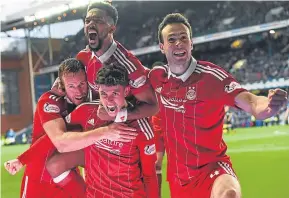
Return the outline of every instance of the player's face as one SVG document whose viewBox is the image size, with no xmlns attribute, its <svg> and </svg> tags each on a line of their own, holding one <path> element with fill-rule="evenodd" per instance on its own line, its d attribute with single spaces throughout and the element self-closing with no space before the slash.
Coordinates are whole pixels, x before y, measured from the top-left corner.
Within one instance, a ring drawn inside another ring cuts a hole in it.
<svg viewBox="0 0 289 198">
<path fill-rule="evenodd" d="M 87 81 L 86 74 L 84 71 L 80 71 L 76 73 L 68 73 L 63 75 L 62 78 L 63 83 L 65 88 L 66 94 L 66 95 L 71 102 L 76 105 L 78 105 L 86 101 L 88 93 L 88 86 Z"/>
<path fill-rule="evenodd" d="M 128 86 L 126 87 L 120 85 L 114 86 L 99 85 L 100 101 L 102 105 L 103 105 L 109 116 L 114 117 L 115 117 L 120 110 L 124 107 L 126 106 L 126 102 L 125 98 L 128 94 L 129 92 L 129 88 Z"/>
<path fill-rule="evenodd" d="M 160 48 L 162 53 L 166 56 L 167 60 L 170 65 L 184 65 L 188 62 L 190 61 L 191 57 L 192 45 L 192 41 L 190 37 L 190 32 L 188 27 L 181 23 L 172 23 L 174 24 L 169 24 L 165 26 L 161 33 L 163 38 L 163 43 L 160 43 Z"/>
<path fill-rule="evenodd" d="M 90 49 L 94 51 L 97 51 L 102 48 L 103 44 L 108 36 L 110 32 L 113 32 L 114 25 L 110 25 L 111 19 L 107 16 L 105 12 L 99 9 L 91 9 L 87 14 L 87 15 L 85 19 L 84 32 L 89 44 Z"/>
</svg>

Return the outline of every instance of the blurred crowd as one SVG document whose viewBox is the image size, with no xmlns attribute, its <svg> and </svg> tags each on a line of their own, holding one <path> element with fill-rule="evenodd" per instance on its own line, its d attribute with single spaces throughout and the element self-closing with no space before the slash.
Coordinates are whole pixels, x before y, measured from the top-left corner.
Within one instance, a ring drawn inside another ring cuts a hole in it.
<svg viewBox="0 0 289 198">
<path fill-rule="evenodd" d="M 166 3 L 141 1 L 142 2 L 115 2 L 119 12 L 119 21 L 116 35 L 116 39 L 126 47 L 131 50 L 157 44 L 157 31 L 158 25 L 165 14 L 175 12 L 180 12 L 189 18 L 193 28 L 193 36 L 195 37 L 212 33 L 254 25 L 287 19 L 289 18 L 289 2 L 268 2 L 266 1 L 244 2 L 166 2 Z M 263 80 L 265 81 L 289 76 L 289 55 L 288 51 L 289 35 L 288 29 L 283 31 L 272 34 L 266 32 L 242 37 L 239 41 L 239 47 L 230 47 L 236 38 L 229 39 L 197 45 L 195 46 L 194 55 L 197 59 L 207 60 L 217 64 L 223 67 L 234 75 L 239 81 L 248 83 Z M 59 55 L 60 60 L 73 56 L 86 45 L 83 30 L 80 30 L 77 34 L 66 39 L 69 40 L 63 44 L 63 53 Z M 161 54 L 156 55 L 148 54 L 140 58 L 145 66 L 151 67 L 152 63 L 162 59 Z"/>
</svg>

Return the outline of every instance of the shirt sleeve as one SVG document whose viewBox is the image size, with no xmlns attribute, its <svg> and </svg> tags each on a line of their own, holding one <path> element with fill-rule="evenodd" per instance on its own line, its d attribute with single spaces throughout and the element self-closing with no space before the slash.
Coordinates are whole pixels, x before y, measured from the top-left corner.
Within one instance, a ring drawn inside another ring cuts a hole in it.
<svg viewBox="0 0 289 198">
<path fill-rule="evenodd" d="M 139 134 L 136 139 L 138 148 L 140 153 L 140 159 L 144 184 L 147 195 L 147 197 L 154 198 L 158 198 L 158 184 L 155 166 L 156 160 L 157 159 L 156 154 L 155 137 L 147 134 L 151 132 L 141 131 L 140 130 Z M 142 127 L 144 130 L 145 125 L 142 121 L 143 127 Z"/>
<path fill-rule="evenodd" d="M 127 68 L 129 72 L 129 79 L 130 79 L 129 83 L 131 87 L 131 93 L 134 95 L 138 93 L 142 92 L 146 89 L 150 87 L 150 83 L 147 79 L 146 71 L 144 67 L 138 59 L 133 55 L 129 53 L 128 56 L 129 61 Z"/>
<path fill-rule="evenodd" d="M 38 105 L 37 110 L 38 115 L 40 119 L 41 125 L 42 125 L 47 122 L 58 118 L 62 118 L 61 113 L 62 104 L 61 103 L 59 99 L 57 102 L 57 99 L 53 99 L 54 95 L 50 95 L 49 98 L 50 99 L 44 99 L 39 101 L 37 105 Z"/>
<path fill-rule="evenodd" d="M 159 113 L 155 115 L 153 115 L 151 120 L 152 126 L 154 133 L 156 141 L 156 151 L 159 152 L 165 152 L 165 149 L 163 137 L 163 130 L 161 126 L 161 122 L 160 113 Z"/>
<path fill-rule="evenodd" d="M 30 147 L 30 148 L 20 155 L 17 159 L 21 162 L 23 166 L 33 162 L 36 160 L 42 159 L 47 157 L 47 151 L 50 150 L 55 149 L 55 147 L 53 143 L 51 141 L 47 134 L 45 134 L 34 142 Z"/>
<path fill-rule="evenodd" d="M 25 165 L 34 161 L 33 160 L 47 157 L 47 150 L 55 149 L 55 147 L 48 136 L 45 134 L 32 144 L 30 148 L 19 156 L 18 155 L 18 160 L 24 165 Z M 60 115 L 62 105 L 60 101 L 57 96 L 51 95 L 46 99 L 40 99 L 37 105 L 37 112 L 40 119 L 41 125 L 42 125 L 47 122 L 55 119 L 62 118 L 61 113 Z"/>
<path fill-rule="evenodd" d="M 222 81 L 221 86 L 221 91 L 223 98 L 224 105 L 227 105 L 235 107 L 239 108 L 235 105 L 235 98 L 238 94 L 242 92 L 247 91 L 246 89 L 242 88 L 240 84 L 234 78 L 232 75 L 224 71 L 222 71 L 226 74 L 226 78 Z"/>
</svg>

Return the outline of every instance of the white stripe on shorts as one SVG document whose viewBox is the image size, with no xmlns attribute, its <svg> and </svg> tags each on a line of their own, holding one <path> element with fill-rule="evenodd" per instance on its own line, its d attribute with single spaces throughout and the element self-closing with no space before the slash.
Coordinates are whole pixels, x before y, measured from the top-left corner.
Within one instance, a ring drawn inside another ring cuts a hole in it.
<svg viewBox="0 0 289 198">
<path fill-rule="evenodd" d="M 24 188 L 22 196 L 22 198 L 26 198 L 27 187 L 28 183 L 28 176 L 25 176 L 25 181 Z"/>
</svg>

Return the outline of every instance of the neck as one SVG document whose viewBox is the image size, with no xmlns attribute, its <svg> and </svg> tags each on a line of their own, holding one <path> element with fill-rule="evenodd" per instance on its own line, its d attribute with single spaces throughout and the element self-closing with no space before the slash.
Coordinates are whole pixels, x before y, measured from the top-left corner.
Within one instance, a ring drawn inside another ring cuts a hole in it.
<svg viewBox="0 0 289 198">
<path fill-rule="evenodd" d="M 113 38 L 114 37 L 110 36 L 106 39 L 105 39 L 102 45 L 101 49 L 96 52 L 96 55 L 99 57 L 105 53 L 109 48 L 112 44 L 113 42 Z"/>
<path fill-rule="evenodd" d="M 189 67 L 191 63 L 192 59 L 191 59 L 184 64 L 177 65 L 172 63 L 170 63 L 168 64 L 171 72 L 176 75 L 178 76 L 182 75 L 186 72 Z"/>
</svg>

